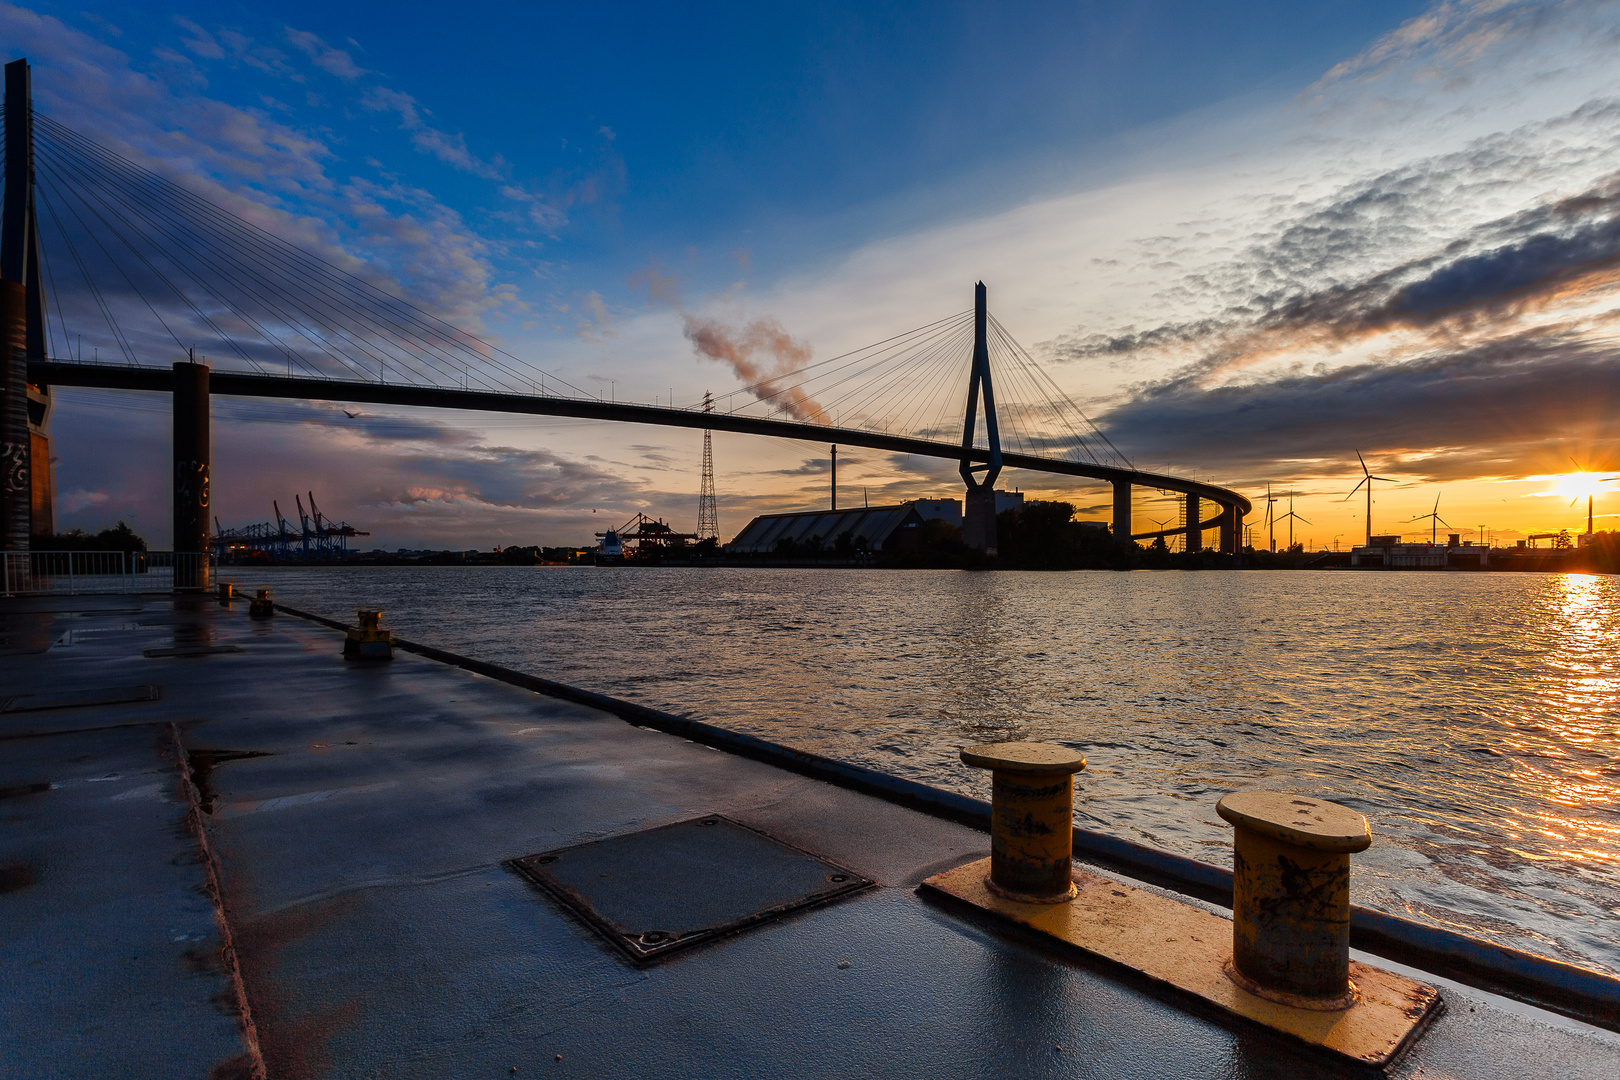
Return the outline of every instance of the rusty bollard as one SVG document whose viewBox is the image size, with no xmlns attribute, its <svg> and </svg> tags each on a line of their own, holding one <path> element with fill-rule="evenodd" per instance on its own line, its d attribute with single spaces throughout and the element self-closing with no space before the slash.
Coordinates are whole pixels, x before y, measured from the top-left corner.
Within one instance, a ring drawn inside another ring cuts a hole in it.
<svg viewBox="0 0 1620 1080">
<path fill-rule="evenodd" d="M 381 610 L 357 609 L 358 627 L 347 628 L 343 652 L 346 658 L 363 660 L 384 661 L 392 659 L 392 632 L 380 627 Z"/>
<path fill-rule="evenodd" d="M 1041 743 L 1011 742 L 971 746 L 960 750 L 961 760 L 970 766 L 992 770 L 991 872 L 985 883 L 992 892 L 1009 899 L 1038 903 L 1061 903 L 1072 899 L 1076 891 L 1071 877 L 1073 830 L 1073 775 L 1086 767 L 1085 756 L 1065 747 Z"/>
<path fill-rule="evenodd" d="M 219 582 L 217 585 L 217 597 L 218 603 L 222 606 L 229 606 L 232 601 L 236 598 L 233 584 L 229 582 Z"/>
<path fill-rule="evenodd" d="M 251 618 L 260 619 L 272 618 L 274 614 L 274 605 L 268 588 L 259 588 L 254 598 L 250 601 L 249 614 Z"/>
<path fill-rule="evenodd" d="M 1221 798 L 1216 811 L 1235 827 L 1233 955 L 1226 972 L 1235 983 L 1263 998 L 1306 1009 L 1341 1010 L 1355 1004 L 1356 989 L 1349 979 L 1350 855 L 1371 845 L 1370 827 L 1364 815 L 1341 805 L 1297 795 L 1268 792 L 1238 792 Z"/>
</svg>

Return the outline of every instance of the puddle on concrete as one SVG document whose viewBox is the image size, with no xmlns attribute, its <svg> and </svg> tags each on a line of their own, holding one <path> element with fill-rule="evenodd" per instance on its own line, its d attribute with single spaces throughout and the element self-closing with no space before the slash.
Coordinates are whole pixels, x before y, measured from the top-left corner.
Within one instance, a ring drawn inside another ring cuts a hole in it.
<svg viewBox="0 0 1620 1080">
<path fill-rule="evenodd" d="M 32 886 L 38 879 L 36 869 L 25 862 L 0 866 L 0 894 L 18 891 Z"/>
<path fill-rule="evenodd" d="M 191 780 L 198 793 L 199 804 L 204 813 L 212 814 L 217 800 L 217 792 L 214 785 L 214 774 L 217 767 L 231 761 L 272 756 L 272 752 L 264 751 L 200 748 L 187 750 L 190 767 Z"/>
</svg>

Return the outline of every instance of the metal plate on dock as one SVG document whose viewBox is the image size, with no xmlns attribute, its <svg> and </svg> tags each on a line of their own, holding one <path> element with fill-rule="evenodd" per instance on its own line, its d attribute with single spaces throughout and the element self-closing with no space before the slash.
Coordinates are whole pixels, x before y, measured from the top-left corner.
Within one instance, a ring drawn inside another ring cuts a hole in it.
<svg viewBox="0 0 1620 1080">
<path fill-rule="evenodd" d="M 163 687 L 154 683 L 136 686 L 88 688 L 61 691 L 18 695 L 0 700 L 0 713 L 9 713 L 67 708 L 81 708 L 161 700 Z"/>
<path fill-rule="evenodd" d="M 991 860 L 985 859 L 927 878 L 917 890 L 926 897 L 1019 929 L 1055 952 L 1088 955 L 1168 989 L 1208 1011 L 1265 1028 L 1362 1065 L 1382 1068 L 1398 1057 L 1445 1005 L 1434 987 L 1352 960 L 1349 973 L 1357 991 L 1355 1004 L 1342 1010 L 1320 1011 L 1293 1007 L 1250 994 L 1224 973 L 1231 954 L 1232 922 L 1206 910 L 1077 869 L 1071 872 L 1078 894 L 1065 904 L 1030 904 L 1002 898 L 986 887 Z"/>
<path fill-rule="evenodd" d="M 194 644 L 169 647 L 143 649 L 143 655 L 148 658 L 186 658 L 231 653 L 240 653 L 244 651 L 242 647 L 234 645 L 211 645 Z"/>
<path fill-rule="evenodd" d="M 635 961 L 645 962 L 874 885 L 873 880 L 715 813 L 678 823 L 515 859 L 509 864 L 577 914 Z"/>
</svg>

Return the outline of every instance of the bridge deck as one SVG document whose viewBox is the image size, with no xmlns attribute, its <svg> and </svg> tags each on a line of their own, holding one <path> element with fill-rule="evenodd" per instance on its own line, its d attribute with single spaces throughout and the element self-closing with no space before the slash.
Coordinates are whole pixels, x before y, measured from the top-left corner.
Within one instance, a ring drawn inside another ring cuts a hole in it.
<svg viewBox="0 0 1620 1080">
<path fill-rule="evenodd" d="M 337 633 L 283 616 L 268 626 L 199 599 L 0 601 L 5 637 L 0 679 L 8 694 L 161 684 L 163 699 L 0 714 L 4 892 L 0 892 L 0 1021 L 8 1076 L 204 1075 L 244 1049 L 220 1003 L 232 988 L 213 960 L 220 943 L 171 745 L 171 722 L 190 754 L 253 1019 L 273 1077 L 584 1076 L 1291 1077 L 1332 1073 L 1268 1036 L 1226 1029 L 1115 978 L 989 933 L 927 904 L 912 891 L 923 877 L 983 854 L 988 838 L 974 830 L 407 654 L 382 667 L 344 663 Z M 876 879 L 879 887 L 638 969 L 508 868 L 507 859 L 718 810 Z M 1394 1076 L 1611 1078 L 1620 1072 L 1620 1037 L 1437 979 L 1451 1006 Z M 236 651 L 149 659 L 144 649 L 240 648 Z"/>
<path fill-rule="evenodd" d="M 210 376 L 212 394 L 289 399 L 308 399 L 534 415 L 547 415 L 723 431 L 816 442 L 827 442 L 957 461 L 964 457 L 960 445 L 860 429 L 840 428 L 772 418 L 609 402 L 595 399 L 505 393 L 410 384 L 267 375 L 219 370 Z M 1238 492 L 1178 476 L 1013 453 L 1003 453 L 1005 467 L 1137 485 L 1198 496 L 1224 506 L 1237 506 L 1240 519 L 1252 510 L 1250 501 Z M 29 381 L 40 384 L 172 392 L 174 373 L 168 368 L 42 360 L 29 362 Z M 973 461 L 988 461 L 988 451 L 978 449 L 967 454 Z M 1206 529 L 1219 526 L 1218 514 L 1205 523 Z"/>
</svg>

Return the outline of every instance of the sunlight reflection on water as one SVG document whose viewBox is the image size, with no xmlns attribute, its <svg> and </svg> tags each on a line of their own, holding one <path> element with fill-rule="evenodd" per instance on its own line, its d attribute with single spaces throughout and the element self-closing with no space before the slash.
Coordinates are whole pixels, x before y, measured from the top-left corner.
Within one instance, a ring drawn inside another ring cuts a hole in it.
<svg viewBox="0 0 1620 1080">
<path fill-rule="evenodd" d="M 1592 575 L 1273 573 L 1014 573 L 596 568 L 348 568 L 224 572 L 241 586 L 268 584 L 283 601 L 344 618 L 358 605 L 380 605 L 402 636 L 985 798 L 988 781 L 955 761 L 964 743 L 1020 737 L 1068 743 L 1090 758 L 1076 795 L 1080 823 L 1184 854 L 1230 865 L 1230 830 L 1213 811 L 1225 791 L 1259 787 L 1301 791 L 1351 804 L 1371 818 L 1378 843 L 1356 861 L 1355 900 L 1584 964 L 1620 971 L 1620 676 L 1613 650 L 1620 633 L 1620 580 Z"/>
</svg>

